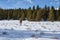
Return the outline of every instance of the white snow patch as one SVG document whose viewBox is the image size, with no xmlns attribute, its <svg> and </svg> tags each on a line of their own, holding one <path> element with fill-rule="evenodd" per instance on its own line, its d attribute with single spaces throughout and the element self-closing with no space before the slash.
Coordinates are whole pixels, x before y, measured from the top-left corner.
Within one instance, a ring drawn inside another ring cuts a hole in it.
<svg viewBox="0 0 60 40">
<path fill-rule="evenodd" d="M 60 39 L 60 22 L 59 21 L 51 22 L 50 21 L 46 21 L 44 22 L 44 21 L 40 21 L 40 22 L 30 22 L 26 20 L 22 22 L 22 25 L 20 25 L 19 20 L 0 20 L 0 40 L 55 40 L 55 39 L 53 39 L 55 37 L 55 38 L 59 38 Z M 7 35 L 3 35 L 2 33 L 5 32 L 9 33 Z M 31 35 L 33 35 L 34 34 L 36 36 L 36 38 L 34 37 L 31 38 Z M 10 37 L 12 37 L 11 39 Z M 41 36 L 41 39 L 40 36 Z M 43 35 L 42 34 L 43 34 Z M 42 36 L 41 35 L 42 35 Z M 22 37 L 22 38 L 21 38 Z"/>
</svg>

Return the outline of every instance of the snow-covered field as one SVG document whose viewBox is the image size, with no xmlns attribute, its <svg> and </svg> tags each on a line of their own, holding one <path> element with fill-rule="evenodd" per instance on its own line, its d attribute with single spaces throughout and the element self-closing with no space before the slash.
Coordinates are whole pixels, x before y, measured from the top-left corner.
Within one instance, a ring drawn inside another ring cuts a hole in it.
<svg viewBox="0 0 60 40">
<path fill-rule="evenodd" d="M 60 22 L 56 21 L 55 22 L 51 22 L 47 21 L 49 22 L 45 21 L 44 23 L 44 21 L 38 22 L 30 22 L 26 20 L 22 22 L 22 25 L 20 25 L 19 20 L 0 20 L 0 40 L 60 40 Z"/>
</svg>

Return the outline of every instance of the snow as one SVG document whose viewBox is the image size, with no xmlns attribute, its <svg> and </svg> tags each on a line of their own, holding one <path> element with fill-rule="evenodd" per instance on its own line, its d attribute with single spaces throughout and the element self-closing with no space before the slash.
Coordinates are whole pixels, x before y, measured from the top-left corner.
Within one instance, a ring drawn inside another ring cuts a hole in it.
<svg viewBox="0 0 60 40">
<path fill-rule="evenodd" d="M 60 40 L 60 22 L 58 21 L 53 22 L 47 21 L 42 21 L 38 22 L 28 21 L 26 20 L 22 22 L 22 25 L 20 25 L 19 20 L 0 20 L 0 40 Z"/>
</svg>

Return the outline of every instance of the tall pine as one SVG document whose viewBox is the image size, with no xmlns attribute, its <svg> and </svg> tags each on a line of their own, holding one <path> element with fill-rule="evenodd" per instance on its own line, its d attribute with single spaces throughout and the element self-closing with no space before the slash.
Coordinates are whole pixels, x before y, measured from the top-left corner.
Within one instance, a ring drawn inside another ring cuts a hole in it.
<svg viewBox="0 0 60 40">
<path fill-rule="evenodd" d="M 48 19 L 48 21 L 54 21 L 54 7 L 52 6 L 49 12 Z"/>
</svg>

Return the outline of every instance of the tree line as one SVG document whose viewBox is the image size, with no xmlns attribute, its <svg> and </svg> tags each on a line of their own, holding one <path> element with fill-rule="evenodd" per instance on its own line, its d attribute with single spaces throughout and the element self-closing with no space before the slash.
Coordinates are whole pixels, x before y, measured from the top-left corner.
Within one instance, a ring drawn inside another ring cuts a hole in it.
<svg viewBox="0 0 60 40">
<path fill-rule="evenodd" d="M 38 4 L 37 7 L 33 6 L 32 8 L 30 7 L 27 9 L 21 9 L 23 8 L 15 9 L 4 9 L 0 8 L 0 20 L 11 20 L 9 19 L 17 20 L 21 20 L 22 22 L 22 20 L 35 21 L 60 21 L 60 6 L 57 11 L 54 7 L 54 6 L 49 7 L 45 5 L 45 7 L 44 8 L 40 8 Z"/>
</svg>

